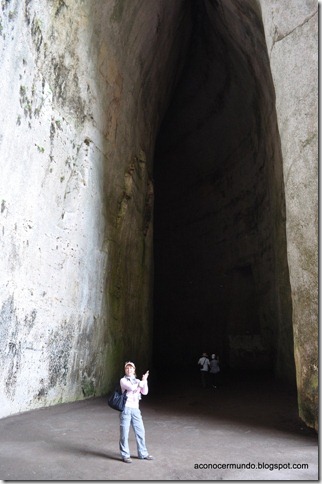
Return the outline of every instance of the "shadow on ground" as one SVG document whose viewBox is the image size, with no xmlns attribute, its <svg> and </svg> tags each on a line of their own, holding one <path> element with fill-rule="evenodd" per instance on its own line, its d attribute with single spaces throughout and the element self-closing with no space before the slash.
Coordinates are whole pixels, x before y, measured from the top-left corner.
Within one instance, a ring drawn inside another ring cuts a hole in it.
<svg viewBox="0 0 322 484">
<path fill-rule="evenodd" d="M 133 464 L 125 464 L 120 460 L 118 448 L 119 424 L 119 413 L 107 407 L 106 398 L 102 397 L 28 412 L 6 418 L 0 420 L 0 479 L 13 481 L 26 480 L 101 480 L 105 481 L 136 480 L 318 480 L 318 439 L 314 431 L 305 427 L 297 415 L 296 392 L 267 375 L 248 375 L 227 373 L 217 388 L 201 388 L 197 373 L 187 376 L 172 374 L 161 382 L 151 378 L 149 395 L 142 398 L 141 409 L 145 425 L 148 450 L 155 456 L 155 461 L 142 461 L 136 458 L 136 448 L 134 436 L 130 433 L 130 447 L 133 458 Z"/>
</svg>

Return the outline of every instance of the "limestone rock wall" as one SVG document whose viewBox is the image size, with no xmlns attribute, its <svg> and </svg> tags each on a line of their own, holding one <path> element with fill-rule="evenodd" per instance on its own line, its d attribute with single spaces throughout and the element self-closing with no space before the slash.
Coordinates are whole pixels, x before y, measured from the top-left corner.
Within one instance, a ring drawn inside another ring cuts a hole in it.
<svg viewBox="0 0 322 484">
<path fill-rule="evenodd" d="M 318 3 L 314 0 L 301 1 L 295 0 L 291 4 L 285 0 L 262 0 L 260 4 L 263 18 L 272 74 L 276 93 L 276 106 L 283 159 L 286 209 L 287 252 L 292 294 L 294 341 L 294 350 L 296 366 L 300 416 L 311 426 L 317 428 L 318 404 L 318 87 Z"/>
<path fill-rule="evenodd" d="M 176 113 L 200 138 L 189 137 L 188 149 L 180 154 L 182 163 L 173 192 L 183 184 L 188 190 L 184 246 L 178 258 L 172 254 L 174 266 L 181 267 L 185 285 L 179 286 L 174 278 L 171 297 L 192 302 L 193 310 L 180 311 L 185 333 L 188 327 L 195 345 L 195 327 L 209 329 L 209 318 L 199 324 L 200 296 L 204 297 L 208 314 L 221 314 L 224 324 L 210 327 L 214 335 L 222 329 L 223 339 L 228 336 L 235 358 L 240 348 L 258 349 L 258 358 L 274 360 L 277 372 L 291 375 L 293 331 L 300 415 L 309 425 L 317 426 L 318 303 L 317 298 L 317 6 L 314 0 L 282 0 L 217 0 L 201 2 L 178 0 L 2 0 L 0 8 L 0 168 L 0 276 L 0 417 L 32 408 L 99 394 L 113 386 L 124 360 L 131 357 L 144 369 L 151 358 L 154 190 L 152 162 L 157 132 L 182 70 L 195 12 L 193 7 L 202 3 L 209 20 L 201 29 L 211 38 L 206 64 L 196 53 L 197 37 L 189 45 L 198 76 L 188 79 L 191 96 Z M 253 334 L 241 336 L 241 328 L 249 327 L 249 314 Z M 193 283 L 191 277 L 196 267 L 205 269 Z M 176 342 L 184 354 L 187 342 L 180 337 Z M 170 157 L 170 170 L 175 170 L 176 151 Z M 203 133 L 199 130 L 206 113 L 208 125 Z M 200 213 L 213 224 L 200 225 Z M 171 204 L 167 222 L 176 219 Z M 231 305 L 232 294 L 243 311 Z M 200 171 L 200 154 L 207 162 Z M 200 204 L 192 205 L 193 190 Z M 208 276 L 211 283 L 205 290 L 204 282 Z M 209 277 L 211 263 L 217 269 Z M 209 229 L 212 233 L 214 245 L 209 242 Z M 192 266 L 183 264 L 186 256 Z M 266 39 L 262 34 L 262 16 Z"/>
<path fill-rule="evenodd" d="M 184 48 L 185 13 L 181 1 L 108 0 L 104 1 L 52 0 L 39 1 L 13 0 L 1 2 L 0 45 L 1 90 L 0 107 L 0 156 L 1 172 L 0 187 L 1 273 L 0 296 L 0 417 L 31 408 L 100 394 L 115 383 L 125 358 L 138 358 L 138 363 L 146 365 L 149 360 L 151 324 L 150 312 L 153 183 L 151 177 L 151 155 L 156 131 L 180 66 L 176 46 Z"/>
</svg>

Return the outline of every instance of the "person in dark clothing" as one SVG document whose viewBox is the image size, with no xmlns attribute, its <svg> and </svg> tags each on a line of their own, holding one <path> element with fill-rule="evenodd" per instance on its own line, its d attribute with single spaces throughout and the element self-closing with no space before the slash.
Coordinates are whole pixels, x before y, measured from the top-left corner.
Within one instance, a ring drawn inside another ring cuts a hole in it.
<svg viewBox="0 0 322 484">
<path fill-rule="evenodd" d="M 218 384 L 218 380 L 220 369 L 219 365 L 219 361 L 218 357 L 214 354 L 211 355 L 210 366 L 210 372 L 211 380 L 213 388 L 216 388 Z"/>
</svg>

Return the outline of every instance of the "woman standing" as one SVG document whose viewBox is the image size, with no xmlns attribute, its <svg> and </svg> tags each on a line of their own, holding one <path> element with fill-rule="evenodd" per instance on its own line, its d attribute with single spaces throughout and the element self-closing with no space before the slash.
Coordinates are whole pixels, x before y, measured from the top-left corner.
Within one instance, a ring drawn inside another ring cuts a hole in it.
<svg viewBox="0 0 322 484">
<path fill-rule="evenodd" d="M 137 379 L 135 373 L 135 366 L 133 362 L 125 362 L 125 375 L 120 381 L 122 392 L 127 391 L 127 399 L 125 407 L 123 411 L 120 415 L 120 450 L 122 458 L 125 463 L 132 463 L 128 441 L 130 425 L 132 426 L 136 439 L 138 456 L 140 459 L 153 460 L 153 457 L 148 453 L 145 442 L 145 431 L 140 409 L 139 408 L 139 401 L 141 398 L 141 394 L 146 395 L 148 394 L 148 385 L 147 381 L 149 374 L 149 370 L 142 376 L 142 380 Z"/>
</svg>

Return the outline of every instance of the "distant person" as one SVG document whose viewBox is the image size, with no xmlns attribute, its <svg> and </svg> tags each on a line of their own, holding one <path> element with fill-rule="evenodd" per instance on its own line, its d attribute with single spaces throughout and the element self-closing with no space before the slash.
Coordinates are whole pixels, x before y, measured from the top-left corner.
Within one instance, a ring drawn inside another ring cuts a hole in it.
<svg viewBox="0 0 322 484">
<path fill-rule="evenodd" d="M 209 364 L 210 368 L 210 372 L 211 380 L 213 388 L 216 388 L 218 384 L 218 378 L 220 370 L 219 363 L 219 359 L 214 353 L 213 355 L 212 353 L 210 362 Z"/>
<path fill-rule="evenodd" d="M 207 377 L 209 369 L 210 362 L 209 361 L 207 353 L 203 353 L 201 357 L 199 358 L 198 363 L 200 370 L 201 379 L 202 387 L 205 388 L 207 387 Z"/>
<path fill-rule="evenodd" d="M 140 409 L 139 408 L 139 401 L 141 398 L 141 394 L 146 395 L 148 394 L 148 382 L 149 370 L 142 376 L 142 380 L 137 379 L 135 373 L 135 365 L 131 362 L 125 362 L 125 376 L 120 380 L 120 384 L 122 392 L 127 391 L 127 399 L 124 410 L 120 413 L 120 451 L 122 458 L 125 463 L 132 463 L 131 459 L 128 440 L 130 425 L 132 426 L 135 435 L 137 447 L 138 456 L 140 459 L 153 460 L 153 457 L 148 453 L 145 442 L 145 431 Z"/>
</svg>

